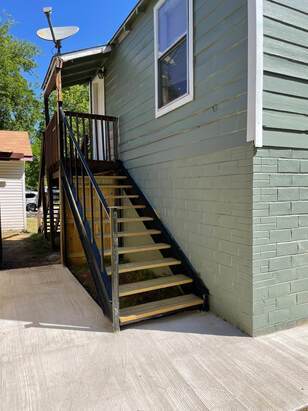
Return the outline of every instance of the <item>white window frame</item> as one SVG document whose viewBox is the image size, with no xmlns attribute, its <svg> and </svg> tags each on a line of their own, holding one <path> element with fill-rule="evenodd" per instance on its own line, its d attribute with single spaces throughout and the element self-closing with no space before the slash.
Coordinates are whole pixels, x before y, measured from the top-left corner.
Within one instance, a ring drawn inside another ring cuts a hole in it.
<svg viewBox="0 0 308 411">
<path fill-rule="evenodd" d="M 187 65 L 188 76 L 187 80 L 188 92 L 164 106 L 159 109 L 159 93 L 158 86 L 159 88 L 158 69 L 158 62 L 160 57 L 158 47 L 158 14 L 159 10 L 162 6 L 167 0 L 159 0 L 154 9 L 154 53 L 155 75 L 155 117 L 158 118 L 192 101 L 194 97 L 194 76 L 193 53 L 193 0 L 188 0 L 188 26 L 186 35 L 187 37 L 187 46 L 188 50 L 187 54 L 188 58 Z M 176 44 L 179 39 L 178 39 L 163 53 L 166 54 L 167 50 L 171 48 Z"/>
</svg>

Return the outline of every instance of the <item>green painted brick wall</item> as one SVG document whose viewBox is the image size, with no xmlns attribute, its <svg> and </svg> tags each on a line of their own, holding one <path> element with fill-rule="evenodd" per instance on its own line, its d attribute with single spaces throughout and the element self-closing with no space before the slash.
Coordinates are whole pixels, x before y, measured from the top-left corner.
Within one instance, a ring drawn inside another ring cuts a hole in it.
<svg viewBox="0 0 308 411">
<path fill-rule="evenodd" d="M 253 305 L 253 334 L 256 335 L 277 330 L 293 325 L 302 320 L 308 319 L 308 175 L 308 150 L 268 148 L 256 149 L 253 164 Z"/>
<path fill-rule="evenodd" d="M 210 305 L 213 312 L 250 334 L 252 333 L 252 172 L 253 150 L 252 144 L 246 144 L 238 147 L 173 161 L 141 167 L 131 167 L 130 172 L 160 217 L 179 244 L 194 267 L 210 290 Z"/>
</svg>

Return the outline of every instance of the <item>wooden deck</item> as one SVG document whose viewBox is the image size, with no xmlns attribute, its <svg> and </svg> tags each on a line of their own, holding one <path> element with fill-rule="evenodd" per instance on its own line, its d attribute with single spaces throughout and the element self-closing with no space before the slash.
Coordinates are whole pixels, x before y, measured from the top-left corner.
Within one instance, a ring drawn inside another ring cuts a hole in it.
<svg viewBox="0 0 308 411">
<path fill-rule="evenodd" d="M 247 337 L 231 326 L 211 314 L 195 312 L 185 313 L 129 327 L 117 335 L 112 334 L 110 324 L 103 317 L 98 307 L 70 273 L 58 265 L 5 271 L 0 272 L 0 410 L 160 410 L 296 410 L 308 404 L 308 325 L 254 339 Z"/>
</svg>

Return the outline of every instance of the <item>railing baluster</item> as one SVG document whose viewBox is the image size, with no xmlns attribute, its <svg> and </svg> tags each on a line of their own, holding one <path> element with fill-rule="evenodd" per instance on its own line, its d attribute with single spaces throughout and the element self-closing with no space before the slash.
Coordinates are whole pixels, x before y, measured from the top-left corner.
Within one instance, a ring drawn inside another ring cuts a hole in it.
<svg viewBox="0 0 308 411">
<path fill-rule="evenodd" d="M 96 153 L 96 160 L 99 160 L 99 149 L 98 136 L 98 132 L 97 121 L 98 120 L 94 119 L 94 129 L 95 137 Z"/>
<path fill-rule="evenodd" d="M 111 273 L 112 279 L 112 302 L 113 324 L 113 329 L 116 333 L 120 330 L 119 315 L 119 267 L 118 244 L 117 218 L 117 212 L 115 209 L 111 209 L 110 216 L 111 228 L 110 226 L 111 232 L 111 269 L 112 275 Z"/>
<path fill-rule="evenodd" d="M 118 129 L 119 125 L 118 123 L 118 119 L 115 119 L 113 122 L 113 148 L 114 156 L 113 160 L 118 160 Z"/>
<path fill-rule="evenodd" d="M 63 125 L 63 129 L 64 143 L 64 159 L 65 167 L 67 167 L 68 152 L 67 141 L 67 129 L 66 125 Z"/>
<path fill-rule="evenodd" d="M 82 148 L 81 146 L 84 155 L 85 157 L 86 158 L 87 158 L 86 149 L 87 149 L 86 142 L 86 137 L 85 124 L 85 120 L 86 119 L 82 118 L 82 139 L 81 137 L 82 144 Z"/>
<path fill-rule="evenodd" d="M 82 195 L 83 211 L 83 215 L 84 221 L 87 218 L 86 209 L 87 206 L 86 201 L 85 181 L 84 169 L 80 161 L 81 172 L 82 180 Z"/>
<path fill-rule="evenodd" d="M 89 117 L 88 119 L 88 123 L 89 135 L 89 142 L 90 146 L 89 151 L 89 159 L 92 160 L 93 160 L 93 143 L 92 126 L 92 121 Z"/>
<path fill-rule="evenodd" d="M 95 229 L 94 224 L 94 212 L 93 195 L 93 190 L 92 183 L 89 178 L 90 199 L 90 203 L 91 217 L 91 242 L 93 243 L 95 238 L 95 234 L 94 229 Z"/>
<path fill-rule="evenodd" d="M 111 161 L 111 153 L 110 136 L 110 128 L 108 120 L 106 123 L 106 138 L 108 150 L 107 151 L 106 159 L 107 161 Z"/>
<path fill-rule="evenodd" d="M 70 154 L 70 176 L 71 182 L 73 185 L 73 143 L 71 139 L 69 140 Z"/>
<path fill-rule="evenodd" d="M 99 217 L 100 225 L 99 223 L 100 235 L 100 243 L 101 261 L 101 270 L 103 270 L 104 266 L 104 229 L 103 212 L 102 205 L 99 201 Z"/>
<path fill-rule="evenodd" d="M 103 157 L 102 160 L 106 160 L 106 149 L 105 132 L 104 122 L 101 118 L 100 121 L 101 135 L 102 149 L 102 153 Z"/>
</svg>

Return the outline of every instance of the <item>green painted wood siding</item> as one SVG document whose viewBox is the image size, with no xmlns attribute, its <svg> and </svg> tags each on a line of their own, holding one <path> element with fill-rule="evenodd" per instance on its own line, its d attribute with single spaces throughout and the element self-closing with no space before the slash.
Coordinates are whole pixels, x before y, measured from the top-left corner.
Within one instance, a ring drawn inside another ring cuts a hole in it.
<svg viewBox="0 0 308 411">
<path fill-rule="evenodd" d="M 154 45 L 153 10 L 156 1 L 150 2 L 144 14 L 140 15 L 126 39 L 113 51 L 108 63 L 105 80 L 106 94 L 106 113 L 120 117 L 121 158 L 129 168 L 159 163 L 211 152 L 216 150 L 240 145 L 246 141 L 247 57 L 247 0 L 194 0 L 194 55 L 195 97 L 193 101 L 156 120 L 155 115 Z"/>
<path fill-rule="evenodd" d="M 308 148 L 308 68 L 308 2 L 304 0 L 264 0 L 264 68 L 263 123 L 264 127 L 263 144 L 269 146 Z"/>
</svg>

